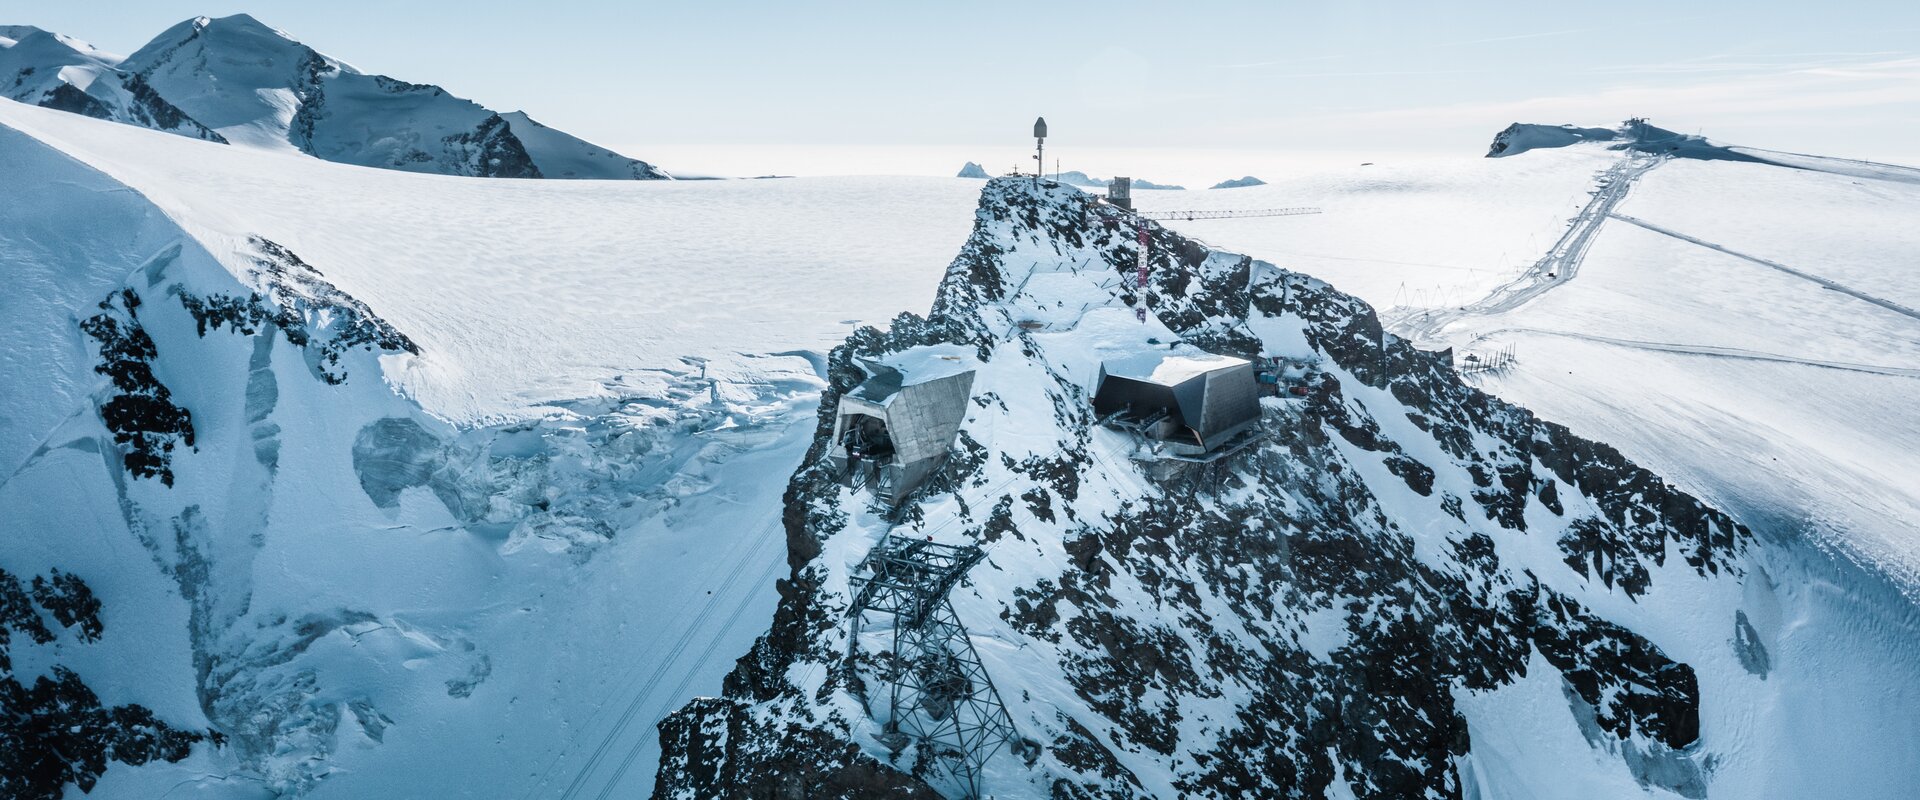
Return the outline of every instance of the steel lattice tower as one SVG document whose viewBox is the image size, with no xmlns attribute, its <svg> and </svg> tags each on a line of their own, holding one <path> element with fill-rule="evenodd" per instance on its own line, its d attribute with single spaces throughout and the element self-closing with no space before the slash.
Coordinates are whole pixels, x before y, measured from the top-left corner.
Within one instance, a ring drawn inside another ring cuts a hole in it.
<svg viewBox="0 0 1920 800">
<path fill-rule="evenodd" d="M 889 685 L 889 715 L 881 738 L 896 754 L 911 742 L 922 761 L 949 772 L 964 786 L 968 798 L 980 797 L 983 764 L 1016 736 L 1011 719 L 949 601 L 950 590 L 985 555 L 978 547 L 940 544 L 888 535 L 864 559 L 851 585 L 855 595 L 848 614 L 854 618 L 856 635 L 860 616 L 869 612 L 894 616 L 892 655 L 884 679 Z"/>
</svg>

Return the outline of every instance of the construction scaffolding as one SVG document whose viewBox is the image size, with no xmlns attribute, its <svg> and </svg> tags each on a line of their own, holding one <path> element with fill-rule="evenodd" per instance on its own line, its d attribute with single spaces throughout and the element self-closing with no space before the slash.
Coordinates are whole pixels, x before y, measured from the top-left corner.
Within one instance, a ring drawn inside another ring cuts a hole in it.
<svg viewBox="0 0 1920 800">
<path fill-rule="evenodd" d="M 851 587 L 855 595 L 848 614 L 854 618 L 856 637 L 860 618 L 868 612 L 893 616 L 893 644 L 883 679 L 889 686 L 889 708 L 880 739 L 896 756 L 911 743 L 921 764 L 954 777 L 969 799 L 981 797 L 982 767 L 998 750 L 1016 738 L 1012 721 L 947 596 L 969 570 L 985 557 L 979 547 L 942 544 L 888 534 L 858 567 Z"/>
</svg>

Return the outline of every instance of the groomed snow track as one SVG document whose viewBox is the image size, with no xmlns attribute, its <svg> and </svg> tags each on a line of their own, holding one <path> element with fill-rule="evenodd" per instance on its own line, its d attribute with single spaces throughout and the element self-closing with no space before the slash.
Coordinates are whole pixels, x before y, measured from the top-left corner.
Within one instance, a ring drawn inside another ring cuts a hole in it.
<svg viewBox="0 0 1920 800">
<path fill-rule="evenodd" d="M 1430 341 L 1446 328 L 1463 317 L 1492 315 L 1514 310 L 1575 276 L 1604 223 L 1626 197 L 1631 186 L 1643 175 L 1663 162 L 1666 158 L 1633 152 L 1600 174 L 1592 197 L 1549 251 L 1531 267 L 1510 281 L 1495 288 L 1481 300 L 1455 309 L 1412 311 L 1404 312 L 1388 324 L 1401 335 L 1415 342 Z"/>
<path fill-rule="evenodd" d="M 1896 367 L 1814 359 L 1728 347 L 1671 343 L 1620 338 L 1528 327 L 1508 327 L 1488 331 L 1475 337 L 1476 342 L 1504 334 L 1517 334 L 1551 336 L 1652 351 L 1711 357 L 1790 364 L 1889 376 L 1920 379 L 1920 369 Z"/>
<path fill-rule="evenodd" d="M 1766 259 L 1736 251 L 1635 217 L 1609 212 L 1613 218 L 1683 241 L 1713 250 L 1793 276 L 1905 316 L 1920 320 L 1920 312 L 1895 302 L 1866 293 L 1831 280 Z"/>
</svg>

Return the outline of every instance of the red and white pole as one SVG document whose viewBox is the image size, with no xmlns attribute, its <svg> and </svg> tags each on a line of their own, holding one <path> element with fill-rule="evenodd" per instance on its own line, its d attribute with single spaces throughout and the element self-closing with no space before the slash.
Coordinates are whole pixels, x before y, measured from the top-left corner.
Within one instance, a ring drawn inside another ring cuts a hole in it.
<svg viewBox="0 0 1920 800">
<path fill-rule="evenodd" d="M 1137 224 L 1138 248 L 1136 304 L 1136 315 L 1139 322 L 1144 323 L 1147 317 L 1146 300 L 1146 290 L 1148 283 L 1148 263 L 1150 244 L 1148 226 L 1146 219 L 1138 219 Z"/>
</svg>

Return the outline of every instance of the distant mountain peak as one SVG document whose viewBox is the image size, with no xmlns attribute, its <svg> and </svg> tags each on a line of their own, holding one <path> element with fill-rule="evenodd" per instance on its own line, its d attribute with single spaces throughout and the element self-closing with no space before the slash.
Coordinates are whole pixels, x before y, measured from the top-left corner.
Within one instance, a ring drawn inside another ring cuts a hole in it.
<svg viewBox="0 0 1920 800">
<path fill-rule="evenodd" d="M 292 149 L 338 163 L 415 172 L 481 177 L 613 179 L 662 179 L 670 177 L 656 167 L 536 122 L 522 112 L 500 113 L 431 84 L 415 83 L 361 71 L 246 13 L 220 17 L 200 16 L 172 25 L 124 60 L 63 36 L 59 47 L 30 25 L 0 28 L 0 81 L 13 76 L 13 87 L 0 82 L 0 92 L 23 102 L 207 139 L 281 150 Z M 113 72 L 111 81 L 97 81 L 96 76 Z M 42 44 L 23 49 L 16 41 Z M 60 68 L 84 65 L 80 73 Z"/>
<path fill-rule="evenodd" d="M 1266 182 L 1256 177 L 1250 175 L 1241 178 L 1226 180 L 1212 186 L 1211 189 L 1218 189 L 1241 188 L 1255 186 L 1266 185 Z"/>
<path fill-rule="evenodd" d="M 1585 143 L 1606 143 L 1610 149 L 1643 152 L 1682 158 L 1773 163 L 1765 159 L 1709 140 L 1703 136 L 1685 134 L 1652 125 L 1647 119 L 1635 117 L 1625 121 L 1615 128 L 1579 127 L 1569 124 L 1554 125 L 1514 123 L 1497 134 L 1487 154 L 1489 158 L 1513 156 L 1532 150 L 1556 148 Z"/>
<path fill-rule="evenodd" d="M 159 95 L 139 76 L 121 69 L 124 59 L 79 39 L 30 26 L 0 26 L 0 96 L 30 104 L 210 140 L 225 140 Z"/>
</svg>

